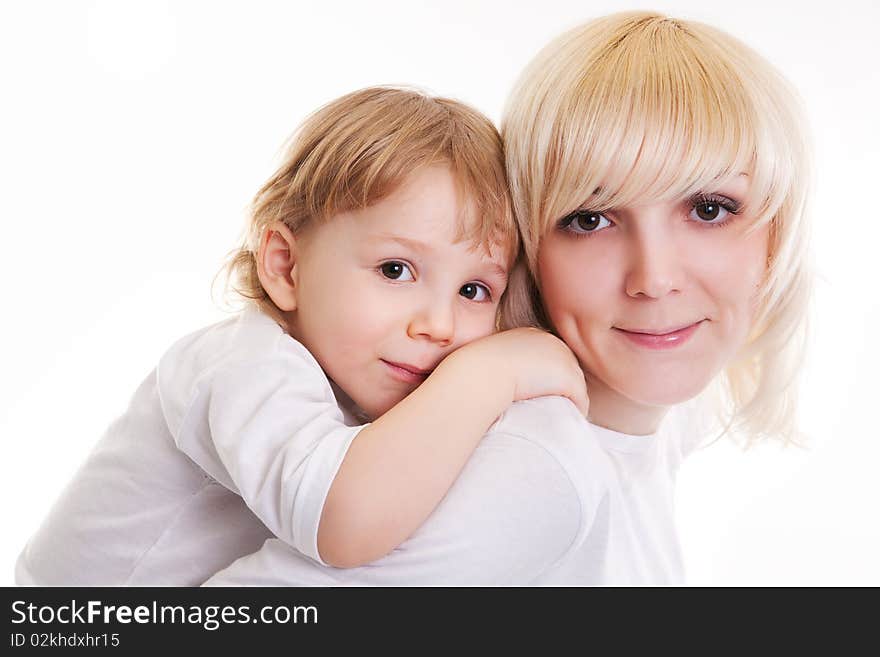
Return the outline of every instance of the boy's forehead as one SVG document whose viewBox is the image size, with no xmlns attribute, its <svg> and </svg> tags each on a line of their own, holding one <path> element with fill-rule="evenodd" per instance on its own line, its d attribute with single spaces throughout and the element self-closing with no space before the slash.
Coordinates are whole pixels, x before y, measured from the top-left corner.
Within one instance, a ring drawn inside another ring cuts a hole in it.
<svg viewBox="0 0 880 657">
<path fill-rule="evenodd" d="M 368 205 L 353 209 L 330 218 L 330 223 L 340 219 L 339 225 L 349 237 L 358 242 L 371 245 L 394 244 L 417 253 L 438 252 L 459 253 L 461 257 L 475 257 L 493 262 L 503 271 L 508 267 L 516 241 L 509 245 L 510 235 L 502 234 L 501 222 L 486 216 L 486 212 L 480 210 L 480 201 L 462 185 L 448 166 L 431 165 L 414 171 L 387 195 Z"/>
<path fill-rule="evenodd" d="M 358 240 L 369 243 L 394 243 L 417 251 L 438 250 L 448 247 L 465 245 L 467 251 L 477 252 L 482 256 L 503 261 L 506 257 L 504 240 L 484 236 L 485 231 L 478 213 L 458 206 L 434 207 L 402 207 L 377 204 L 348 214 L 346 218 Z"/>
<path fill-rule="evenodd" d="M 465 276 L 484 276 L 501 283 L 507 279 L 511 264 L 507 250 L 497 245 L 490 247 L 465 239 L 453 241 L 447 240 L 442 242 L 406 235 L 384 232 L 374 234 L 360 241 L 356 249 L 361 252 L 363 257 L 371 261 L 376 260 L 405 259 L 425 271 L 443 272 Z"/>
<path fill-rule="evenodd" d="M 449 250 L 471 254 L 490 265 L 494 266 L 500 273 L 506 274 L 507 268 L 507 251 L 500 242 L 484 243 L 465 236 L 455 239 L 432 239 L 430 234 L 424 235 L 383 231 L 378 231 L 365 237 L 363 244 L 370 246 L 399 246 L 426 256 Z"/>
</svg>

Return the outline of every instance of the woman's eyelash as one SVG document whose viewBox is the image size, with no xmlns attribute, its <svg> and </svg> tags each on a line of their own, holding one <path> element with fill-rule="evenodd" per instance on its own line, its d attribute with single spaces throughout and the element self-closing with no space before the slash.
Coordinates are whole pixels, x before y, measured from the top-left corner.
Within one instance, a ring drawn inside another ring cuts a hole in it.
<svg viewBox="0 0 880 657">
<path fill-rule="evenodd" d="M 724 196 L 712 194 L 703 194 L 701 193 L 691 198 L 691 203 L 694 207 L 704 205 L 718 205 L 730 213 L 736 215 L 740 213 L 742 209 L 742 205 L 738 202 L 734 200 Z"/>
<path fill-rule="evenodd" d="M 729 225 L 733 217 L 741 213 L 743 207 L 741 203 L 726 196 L 710 193 L 697 193 L 686 202 L 689 209 L 687 214 L 691 215 L 697 208 L 719 208 L 729 215 L 721 221 L 714 221 L 710 218 L 702 217 L 703 221 L 698 221 L 702 225 L 708 227 L 723 227 Z M 558 228 L 577 238 L 588 238 L 604 229 L 599 225 L 593 229 L 574 230 L 572 226 L 575 222 L 587 218 L 591 221 L 596 221 L 600 224 L 605 220 L 608 224 L 607 228 L 615 224 L 606 218 L 606 213 L 585 208 L 581 208 L 560 219 L 557 223 Z"/>
<path fill-rule="evenodd" d="M 557 223 L 558 228 L 565 231 L 575 238 L 590 237 L 594 234 L 604 230 L 601 226 L 603 219 L 609 226 L 613 225 L 607 218 L 603 212 L 585 209 L 578 209 L 562 218 Z M 581 226 L 582 230 L 574 230 L 570 228 L 573 223 L 582 219 L 586 219 L 591 222 L 596 221 L 596 226 L 588 230 Z"/>
<path fill-rule="evenodd" d="M 701 227 L 712 228 L 723 228 L 731 225 L 742 210 L 742 204 L 728 197 L 716 194 L 699 193 L 690 199 L 689 204 L 690 208 L 689 218 L 698 223 Z"/>
</svg>

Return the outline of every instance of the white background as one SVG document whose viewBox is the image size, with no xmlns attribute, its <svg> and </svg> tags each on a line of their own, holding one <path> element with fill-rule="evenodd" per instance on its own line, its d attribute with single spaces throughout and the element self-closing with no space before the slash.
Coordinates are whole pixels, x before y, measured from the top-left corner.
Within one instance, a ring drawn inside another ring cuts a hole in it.
<svg viewBox="0 0 880 657">
<path fill-rule="evenodd" d="M 815 252 L 823 278 L 817 294 L 814 344 L 805 382 L 803 424 L 814 440 L 809 450 L 759 449 L 743 454 L 721 443 L 689 459 L 680 475 L 679 522 L 691 584 L 880 584 L 879 434 L 874 421 L 880 366 L 877 329 L 880 324 L 877 190 L 879 55 L 875 30 L 880 11 L 873 0 L 821 3 L 746 1 L 603 2 L 446 0 L 442 2 L 150 2 L 4 2 L 0 6 L 0 215 L 3 318 L 0 324 L 0 492 L 4 523 L 0 545 L 0 584 L 11 583 L 14 558 L 84 457 L 173 339 L 225 316 L 211 299 L 211 280 L 238 237 L 251 196 L 273 169 L 280 145 L 306 113 L 340 94 L 374 83 L 410 83 L 472 103 L 496 120 L 516 75 L 536 51 L 557 33 L 586 19 L 620 9 L 651 8 L 714 24 L 745 40 L 779 67 L 802 92 L 813 126 L 818 175 L 815 198 Z"/>
</svg>

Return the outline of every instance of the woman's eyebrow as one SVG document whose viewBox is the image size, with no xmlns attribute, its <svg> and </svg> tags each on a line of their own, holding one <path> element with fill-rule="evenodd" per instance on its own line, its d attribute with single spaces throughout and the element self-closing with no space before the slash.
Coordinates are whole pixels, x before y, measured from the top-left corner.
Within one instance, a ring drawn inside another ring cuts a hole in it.
<svg viewBox="0 0 880 657">
<path fill-rule="evenodd" d="M 602 193 L 604 188 L 601 186 L 597 186 L 593 191 L 581 204 L 582 207 L 589 204 L 591 200 L 598 196 Z"/>
</svg>

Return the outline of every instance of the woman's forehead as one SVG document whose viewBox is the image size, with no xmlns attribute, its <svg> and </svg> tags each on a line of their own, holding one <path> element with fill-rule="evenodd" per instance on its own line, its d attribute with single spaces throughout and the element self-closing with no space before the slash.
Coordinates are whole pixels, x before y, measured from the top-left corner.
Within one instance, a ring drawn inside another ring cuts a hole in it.
<svg viewBox="0 0 880 657">
<path fill-rule="evenodd" d="M 654 202 L 674 201 L 686 199 L 698 194 L 724 191 L 739 196 L 747 196 L 750 186 L 750 172 L 729 170 L 718 173 L 710 173 L 686 179 L 671 180 L 661 184 L 647 185 L 641 189 L 635 186 L 628 190 L 606 188 L 601 185 L 595 189 L 591 196 L 591 200 L 616 201 L 615 205 L 636 205 Z"/>
<path fill-rule="evenodd" d="M 595 176 L 601 181 L 598 185 L 581 185 L 570 200 L 573 209 L 583 206 L 598 210 L 684 200 L 699 194 L 726 192 L 744 202 L 751 192 L 751 172 L 739 169 L 734 165 L 727 165 L 721 171 L 712 169 L 687 176 L 670 176 L 666 179 L 658 175 L 651 175 L 644 171 L 631 172 L 627 175 L 621 176 L 612 172 L 603 177 L 599 174 Z M 586 194 L 585 186 L 593 190 Z"/>
</svg>

